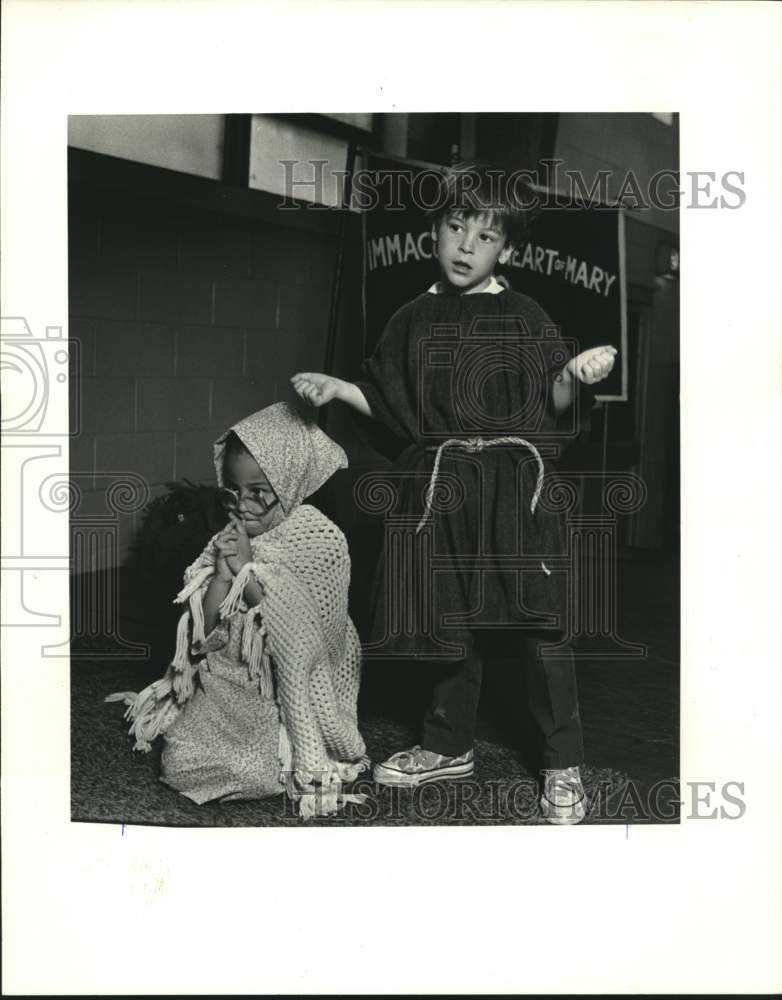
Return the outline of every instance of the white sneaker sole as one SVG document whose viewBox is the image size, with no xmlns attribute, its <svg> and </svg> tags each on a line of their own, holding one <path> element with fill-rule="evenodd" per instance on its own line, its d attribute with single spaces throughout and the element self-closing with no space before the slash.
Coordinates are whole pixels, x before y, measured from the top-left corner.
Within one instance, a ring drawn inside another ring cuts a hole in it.
<svg viewBox="0 0 782 1000">
<path fill-rule="evenodd" d="M 540 805 L 542 814 L 548 823 L 556 825 L 574 825 L 580 823 L 585 817 L 585 813 L 584 798 L 574 804 L 567 806 L 557 806 L 545 798 L 541 798 Z"/>
<path fill-rule="evenodd" d="M 381 764 L 374 766 L 373 777 L 378 784 L 397 787 L 414 787 L 435 781 L 467 777 L 474 773 L 474 760 L 466 763 L 444 767 L 410 775 L 394 769 L 388 768 Z"/>
</svg>

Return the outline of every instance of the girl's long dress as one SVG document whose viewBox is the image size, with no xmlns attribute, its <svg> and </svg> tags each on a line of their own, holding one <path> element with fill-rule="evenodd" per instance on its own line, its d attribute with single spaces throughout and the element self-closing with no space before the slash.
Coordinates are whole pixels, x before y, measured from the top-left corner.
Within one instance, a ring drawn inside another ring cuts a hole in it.
<svg viewBox="0 0 782 1000">
<path fill-rule="evenodd" d="M 397 312 L 391 319 L 372 357 L 364 363 L 359 384 L 375 416 L 399 441 L 403 449 L 389 471 L 378 475 L 395 501 L 386 512 L 386 537 L 373 586 L 373 618 L 364 654 L 382 657 L 458 658 L 471 649 L 476 632 L 511 627 L 563 630 L 569 577 L 563 566 L 567 548 L 565 517 L 552 498 L 554 460 L 576 436 L 594 397 L 583 391 L 571 411 L 558 419 L 552 400 L 553 380 L 577 348 L 564 340 L 545 312 L 531 299 L 508 289 L 499 294 L 423 294 Z M 533 449 L 520 444 L 487 447 L 475 453 L 448 446 L 442 453 L 432 526 L 416 534 L 438 446 L 448 439 L 494 438 L 519 436 L 536 448 L 544 463 L 543 491 L 533 514 L 530 508 L 538 483 L 539 464 Z"/>
<path fill-rule="evenodd" d="M 256 679 L 250 679 L 246 663 L 240 662 L 242 615 L 235 615 L 229 622 L 219 625 L 207 638 L 204 651 L 209 650 L 199 672 L 199 682 L 193 695 L 164 736 L 165 743 L 161 761 L 161 780 L 198 804 L 217 799 L 258 799 L 284 792 L 279 763 L 280 713 L 274 697 L 264 696 Z"/>
<path fill-rule="evenodd" d="M 184 573 L 184 585 L 175 601 L 185 607 L 178 623 L 174 656 L 164 676 L 141 691 L 113 693 L 107 700 L 124 702 L 138 750 L 149 750 L 154 739 L 163 734 L 166 742 L 162 760 L 162 780 L 197 802 L 229 798 L 259 798 L 285 791 L 303 816 L 330 815 L 358 797 L 343 793 L 343 785 L 355 779 L 369 764 L 357 719 L 357 699 L 360 680 L 360 642 L 347 608 L 351 565 L 346 539 L 335 524 L 305 501 L 348 461 L 342 449 L 288 403 L 277 403 L 243 419 L 214 442 L 214 461 L 218 484 L 223 485 L 223 460 L 229 434 L 235 434 L 270 481 L 279 500 L 274 522 L 261 534 L 250 537 L 250 557 L 233 578 L 219 608 L 220 622 L 207 636 L 204 602 L 216 569 L 216 535 Z M 257 605 L 248 608 L 244 595 L 251 580 L 261 589 Z"/>
</svg>

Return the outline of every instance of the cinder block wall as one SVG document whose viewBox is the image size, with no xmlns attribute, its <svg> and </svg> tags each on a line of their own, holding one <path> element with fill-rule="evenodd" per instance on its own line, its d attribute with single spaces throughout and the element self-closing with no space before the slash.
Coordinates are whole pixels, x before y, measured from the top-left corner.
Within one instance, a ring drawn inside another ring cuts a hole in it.
<svg viewBox="0 0 782 1000">
<path fill-rule="evenodd" d="M 275 401 L 294 398 L 287 381 L 295 370 L 323 367 L 336 244 L 333 213 L 313 213 L 306 223 L 278 212 L 273 225 L 261 218 L 248 218 L 150 196 L 139 190 L 96 189 L 72 173 L 69 204 L 70 336 L 80 343 L 79 363 L 71 369 L 72 416 L 80 412 L 80 434 L 71 440 L 70 473 L 82 490 L 81 513 L 103 510 L 106 483 L 126 471 L 145 478 L 153 496 L 165 491 L 165 483 L 185 477 L 198 482 L 214 480 L 210 446 L 215 437 L 237 419 Z M 73 566 L 74 572 L 110 568 L 111 562 L 126 563 L 141 514 L 119 514 L 119 544 L 116 554 L 106 553 L 105 565 Z M 346 336 L 360 338 L 359 296 L 349 283 L 360 270 L 354 262 L 347 269 L 345 333 L 339 335 L 343 350 Z M 182 188 L 213 183 L 182 177 Z M 176 191 L 177 174 L 162 172 Z"/>
</svg>

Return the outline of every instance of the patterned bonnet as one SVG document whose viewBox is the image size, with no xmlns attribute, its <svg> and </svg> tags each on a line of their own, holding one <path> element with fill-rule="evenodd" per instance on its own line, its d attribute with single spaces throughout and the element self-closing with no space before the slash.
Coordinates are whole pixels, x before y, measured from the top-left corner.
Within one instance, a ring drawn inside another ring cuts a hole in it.
<svg viewBox="0 0 782 1000">
<path fill-rule="evenodd" d="M 344 450 L 319 428 L 314 420 L 287 403 L 279 401 L 243 419 L 223 433 L 214 444 L 214 462 L 218 484 L 223 486 L 223 460 L 227 437 L 234 432 L 264 473 L 278 498 L 286 518 L 308 497 L 317 491 L 337 470 L 349 466 Z"/>
</svg>

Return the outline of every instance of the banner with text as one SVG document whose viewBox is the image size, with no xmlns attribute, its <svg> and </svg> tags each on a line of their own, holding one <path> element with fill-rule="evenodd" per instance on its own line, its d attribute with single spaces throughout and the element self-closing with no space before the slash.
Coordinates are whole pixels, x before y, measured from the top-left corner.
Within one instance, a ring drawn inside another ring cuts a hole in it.
<svg viewBox="0 0 782 1000">
<path fill-rule="evenodd" d="M 561 328 L 563 336 L 575 338 L 583 349 L 609 343 L 620 350 L 620 362 L 601 388 L 598 399 L 627 399 L 626 298 L 624 264 L 624 220 L 620 210 L 611 208 L 543 207 L 534 222 L 529 240 L 517 246 L 508 264 L 500 270 L 512 288 L 535 299 Z M 423 207 L 433 204 L 437 173 L 445 168 L 426 168 L 371 158 L 362 183 L 365 194 L 371 182 L 375 189 L 365 201 L 370 207 L 363 211 L 365 356 L 371 353 L 388 319 L 402 305 L 426 290 L 439 276 L 431 232 Z"/>
</svg>

